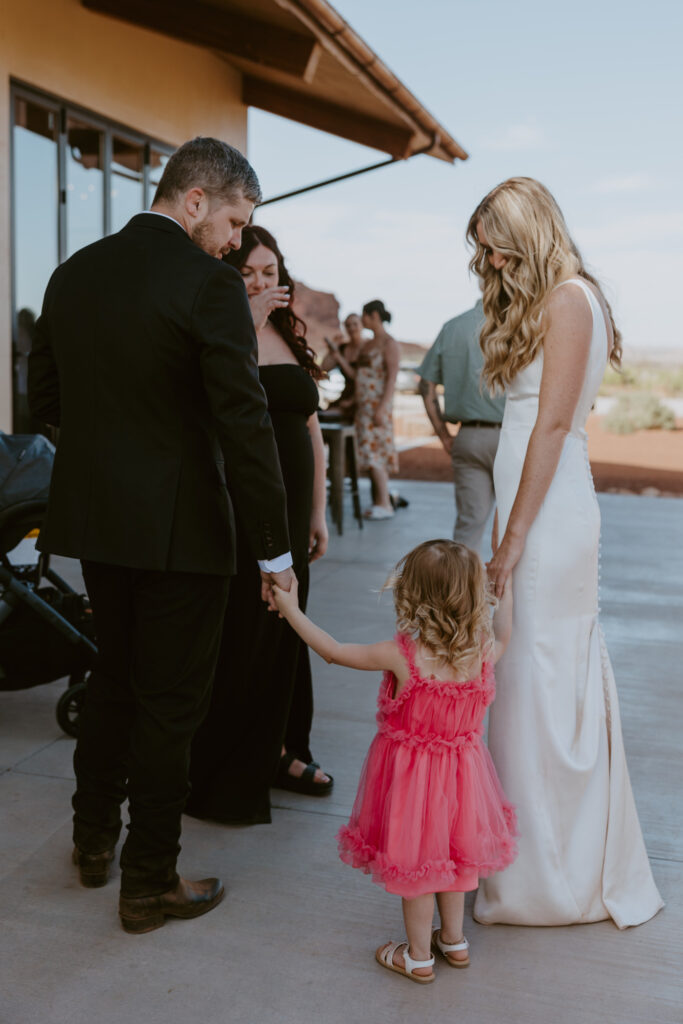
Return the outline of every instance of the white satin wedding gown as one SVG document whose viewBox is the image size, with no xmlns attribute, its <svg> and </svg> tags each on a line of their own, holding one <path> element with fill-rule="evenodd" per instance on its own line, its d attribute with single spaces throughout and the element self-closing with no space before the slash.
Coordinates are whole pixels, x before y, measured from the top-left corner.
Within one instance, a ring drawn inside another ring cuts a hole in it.
<svg viewBox="0 0 683 1024">
<path fill-rule="evenodd" d="M 507 797 L 517 808 L 520 835 L 517 860 L 506 870 L 481 882 L 473 913 L 479 922 L 546 926 L 593 922 L 610 918 L 621 929 L 650 919 L 664 905 L 651 873 L 630 784 L 622 740 L 617 691 L 598 616 L 600 514 L 588 460 L 585 423 L 599 389 L 607 361 L 607 331 L 602 308 L 591 288 L 578 278 L 571 281 L 582 289 L 593 313 L 593 330 L 589 359 L 582 391 L 554 478 L 527 538 L 523 554 L 513 573 L 514 622 L 511 642 L 496 668 L 497 697 L 490 711 L 489 748 Z M 519 484 L 530 434 L 536 421 L 543 362 L 542 353 L 510 384 L 494 472 L 500 535 L 504 533 Z"/>
</svg>

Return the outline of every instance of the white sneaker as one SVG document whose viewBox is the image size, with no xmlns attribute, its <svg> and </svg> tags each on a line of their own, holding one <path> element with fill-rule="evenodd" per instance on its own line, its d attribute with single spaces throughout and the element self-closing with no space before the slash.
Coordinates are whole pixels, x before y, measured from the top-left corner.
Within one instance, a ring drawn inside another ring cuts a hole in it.
<svg viewBox="0 0 683 1024">
<path fill-rule="evenodd" d="M 377 505 L 372 505 L 365 513 L 365 518 L 374 521 L 384 520 L 393 518 L 394 514 L 393 509 Z"/>
</svg>

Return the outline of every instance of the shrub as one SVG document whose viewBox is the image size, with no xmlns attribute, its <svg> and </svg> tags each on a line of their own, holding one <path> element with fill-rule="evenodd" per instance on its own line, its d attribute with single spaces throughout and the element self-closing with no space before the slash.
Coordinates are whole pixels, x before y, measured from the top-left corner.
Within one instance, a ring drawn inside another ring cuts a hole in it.
<svg viewBox="0 0 683 1024">
<path fill-rule="evenodd" d="M 610 394 L 614 391 L 637 386 L 639 382 L 639 370 L 625 366 L 617 370 L 610 366 L 607 366 L 600 389 L 600 394 Z"/>
<path fill-rule="evenodd" d="M 610 395 L 631 390 L 650 391 L 660 395 L 679 396 L 683 394 L 683 367 L 678 365 L 666 366 L 660 366 L 644 364 L 625 366 L 618 370 L 608 366 L 603 377 L 600 389 L 600 395 Z"/>
<path fill-rule="evenodd" d="M 664 394 L 674 396 L 683 394 L 683 367 L 660 368 L 656 375 L 656 382 L 657 390 Z"/>
<path fill-rule="evenodd" d="M 609 432 L 619 434 L 626 434 L 645 429 L 675 429 L 675 419 L 673 411 L 663 404 L 655 395 L 647 393 L 633 393 L 619 396 L 613 407 L 603 420 L 603 428 Z"/>
</svg>

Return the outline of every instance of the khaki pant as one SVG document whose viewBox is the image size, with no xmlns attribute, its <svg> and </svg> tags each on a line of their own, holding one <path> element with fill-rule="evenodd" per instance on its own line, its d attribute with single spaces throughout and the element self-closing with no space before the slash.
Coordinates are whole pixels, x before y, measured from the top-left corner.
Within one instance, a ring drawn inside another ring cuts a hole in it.
<svg viewBox="0 0 683 1024">
<path fill-rule="evenodd" d="M 454 531 L 454 540 L 476 551 L 480 548 L 485 527 L 495 502 L 493 479 L 493 467 L 500 436 L 500 426 L 491 427 L 463 426 L 453 440 L 451 451 L 455 489 L 455 499 L 457 516 Z"/>
</svg>

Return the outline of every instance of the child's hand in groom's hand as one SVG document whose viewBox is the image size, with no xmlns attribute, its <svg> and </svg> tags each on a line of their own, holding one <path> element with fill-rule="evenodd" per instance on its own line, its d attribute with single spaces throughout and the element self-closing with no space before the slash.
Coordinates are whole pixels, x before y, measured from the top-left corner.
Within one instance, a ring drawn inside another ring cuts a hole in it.
<svg viewBox="0 0 683 1024">
<path fill-rule="evenodd" d="M 291 587 L 297 583 L 295 574 L 292 568 L 289 568 L 276 573 L 261 571 L 261 598 L 268 605 L 268 610 L 274 612 L 278 611 L 274 598 L 273 588 L 276 584 L 282 591 L 288 591 Z"/>
<path fill-rule="evenodd" d="M 272 587 L 274 602 L 281 617 L 287 618 L 299 608 L 298 593 L 298 583 L 295 577 L 289 591 L 284 590 L 274 582 Z"/>
</svg>

